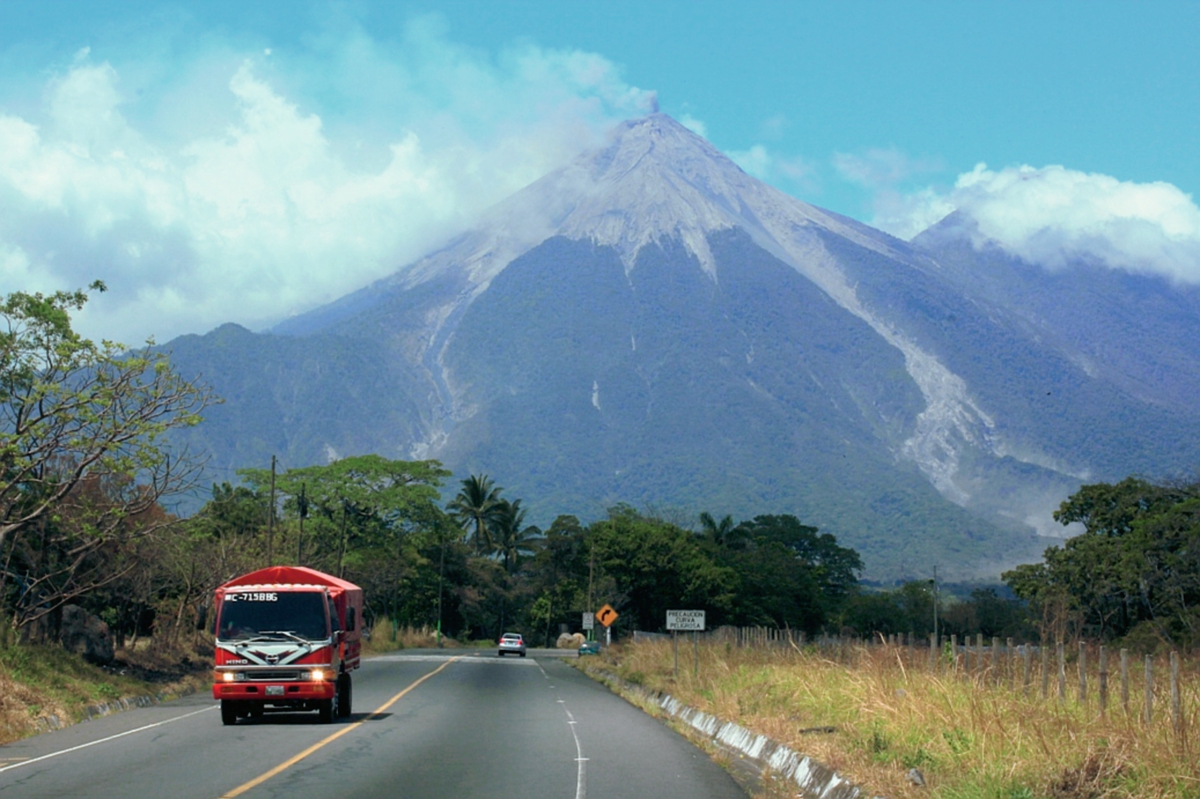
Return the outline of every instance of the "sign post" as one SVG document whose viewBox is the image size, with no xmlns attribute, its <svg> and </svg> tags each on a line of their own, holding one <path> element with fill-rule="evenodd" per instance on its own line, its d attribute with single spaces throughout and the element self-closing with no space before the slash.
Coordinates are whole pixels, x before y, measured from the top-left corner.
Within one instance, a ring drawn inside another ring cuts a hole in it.
<svg viewBox="0 0 1200 799">
<path fill-rule="evenodd" d="M 617 619 L 619 615 L 609 604 L 607 604 L 595 613 L 595 619 L 601 623 L 605 628 L 605 646 L 611 645 L 611 626 Z"/>
<path fill-rule="evenodd" d="M 677 637 L 679 631 L 691 631 L 693 635 L 694 663 L 694 673 L 698 674 L 698 632 L 705 630 L 705 610 L 667 610 L 666 628 L 673 633 L 674 665 L 676 677 L 678 672 L 678 642 Z"/>
</svg>

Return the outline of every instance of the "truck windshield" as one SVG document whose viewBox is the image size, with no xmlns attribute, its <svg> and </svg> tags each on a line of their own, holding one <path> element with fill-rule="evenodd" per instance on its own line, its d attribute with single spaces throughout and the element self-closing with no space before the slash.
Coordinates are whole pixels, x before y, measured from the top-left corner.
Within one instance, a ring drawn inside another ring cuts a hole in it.
<svg viewBox="0 0 1200 799">
<path fill-rule="evenodd" d="M 261 637 L 300 638 L 307 640 L 322 640 L 329 637 L 324 594 L 320 592 L 292 592 L 232 591 L 224 594 L 217 637 L 223 640 L 244 640 Z"/>
</svg>

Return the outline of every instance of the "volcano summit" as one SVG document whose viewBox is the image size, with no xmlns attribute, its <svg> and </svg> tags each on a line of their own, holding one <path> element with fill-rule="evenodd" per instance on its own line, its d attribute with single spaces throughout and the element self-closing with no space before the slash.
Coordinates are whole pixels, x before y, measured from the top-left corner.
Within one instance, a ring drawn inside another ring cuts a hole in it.
<svg viewBox="0 0 1200 799">
<path fill-rule="evenodd" d="M 226 400 L 192 436 L 221 469 L 264 463 L 273 452 L 291 467 L 369 451 L 400 459 L 437 458 L 460 474 L 485 472 L 546 523 L 559 512 L 594 518 L 616 503 L 747 518 L 760 513 L 791 513 L 863 552 L 869 577 L 923 576 L 936 563 L 951 577 L 988 573 L 1038 554 L 1053 526 L 1049 512 L 1084 480 L 1178 471 L 1200 463 L 1200 412 L 1176 398 L 1200 391 L 1200 305 L 1196 293 L 1151 277 L 1111 277 L 1111 270 L 1080 263 L 1068 279 L 972 242 L 959 219 L 908 242 L 794 199 L 750 177 L 707 142 L 663 114 L 619 125 L 607 143 L 508 198 L 445 247 L 342 299 L 257 334 L 232 325 L 166 345 L 182 374 L 201 373 Z M 1132 284 L 1142 304 L 1172 303 L 1173 364 L 1183 377 L 1154 384 L 1103 368 L 1103 362 L 1140 362 L 1163 338 L 1154 319 L 1121 321 L 1145 333 L 1132 342 L 1067 336 L 1065 319 L 1119 306 Z"/>
</svg>

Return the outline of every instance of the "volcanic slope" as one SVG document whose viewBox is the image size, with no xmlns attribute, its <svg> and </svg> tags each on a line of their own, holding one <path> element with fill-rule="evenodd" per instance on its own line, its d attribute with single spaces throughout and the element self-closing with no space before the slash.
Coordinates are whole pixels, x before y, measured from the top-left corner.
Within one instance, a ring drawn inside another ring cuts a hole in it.
<svg viewBox="0 0 1200 799">
<path fill-rule="evenodd" d="M 263 462 L 274 452 L 290 467 L 370 451 L 397 458 L 438 458 L 461 474 L 486 472 L 545 523 L 562 511 L 593 519 L 614 503 L 715 514 L 793 513 L 863 552 L 873 578 L 922 575 L 938 562 L 949 576 L 987 573 L 1040 552 L 1035 526 L 1050 528 L 1049 511 L 1095 469 L 1090 460 L 1103 450 L 1103 475 L 1120 476 L 1119 440 L 1136 438 L 1147 453 L 1162 445 L 1166 429 L 1200 430 L 1193 415 L 1155 403 L 1081 367 L 1070 353 L 1031 330 L 1013 309 L 964 284 L 966 268 L 948 269 L 933 252 L 794 199 L 748 176 L 715 148 L 663 114 L 621 124 L 608 143 L 510 197 L 446 247 L 349 296 L 257 335 L 227 326 L 207 335 L 179 338 L 168 346 L 182 372 L 202 372 L 220 393 L 238 394 L 192 435 L 225 468 Z M 1121 430 L 1097 433 L 1094 425 L 1116 423 Z M 1190 454 L 1177 446 L 1171 456 L 1182 463 Z M 1089 445 L 1090 434 L 1112 439 Z"/>
</svg>

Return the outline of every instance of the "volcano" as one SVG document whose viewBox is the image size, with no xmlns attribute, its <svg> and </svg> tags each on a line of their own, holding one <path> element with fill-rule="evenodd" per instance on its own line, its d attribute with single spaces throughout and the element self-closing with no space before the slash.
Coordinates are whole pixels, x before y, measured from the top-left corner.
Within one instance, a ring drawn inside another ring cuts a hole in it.
<svg viewBox="0 0 1200 799">
<path fill-rule="evenodd" d="M 231 324 L 166 345 L 182 374 L 201 373 L 226 400 L 188 441 L 212 454 L 214 473 L 268 461 L 272 453 L 292 468 L 367 451 L 398 459 L 438 459 L 458 474 L 487 473 L 544 525 L 561 512 L 591 520 L 620 502 L 692 519 L 701 511 L 744 518 L 763 513 L 791 513 L 864 553 L 868 576 L 884 580 L 925 576 L 936 563 L 942 574 L 966 579 L 1037 557 L 1048 535 L 1062 535 L 1049 513 L 1083 481 L 1175 471 L 1200 463 L 1200 417 L 1177 381 L 1130 380 L 1124 371 L 1094 367 L 1113 349 L 1128 363 L 1144 362 L 1120 340 L 1073 339 L 1045 302 L 1032 316 L 1028 296 L 1074 298 L 1070 284 L 1038 292 L 1051 273 L 977 248 L 952 220 L 908 244 L 851 219 L 806 204 L 747 175 L 706 141 L 662 113 L 620 124 L 605 144 L 507 198 L 443 248 L 354 293 L 258 334 Z M 1200 375 L 1200 302 L 1191 294 L 1178 301 L 1173 366 Z M 1147 303 L 1179 295 L 1175 288 L 1140 277 Z M 1114 308 L 1127 285 L 1115 285 L 1079 313 Z M 1133 346 L 1157 347 L 1149 332 Z"/>
</svg>

